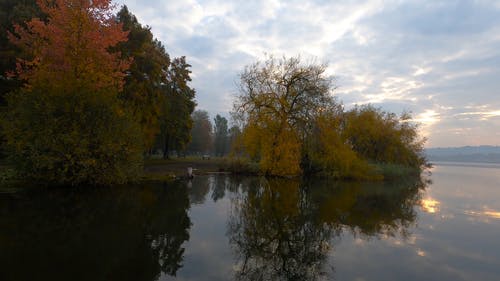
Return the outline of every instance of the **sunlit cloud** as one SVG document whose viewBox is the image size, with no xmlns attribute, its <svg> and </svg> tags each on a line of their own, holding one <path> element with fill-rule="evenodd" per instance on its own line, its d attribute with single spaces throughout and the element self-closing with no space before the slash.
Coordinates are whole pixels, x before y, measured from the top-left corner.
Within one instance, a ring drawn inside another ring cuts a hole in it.
<svg viewBox="0 0 500 281">
<path fill-rule="evenodd" d="M 385 101 L 396 100 L 407 100 L 416 101 L 417 97 L 411 96 L 411 92 L 423 86 L 421 82 L 403 77 L 386 77 L 380 84 L 380 93 L 368 94 L 364 95 L 366 103 L 380 103 Z"/>
<path fill-rule="evenodd" d="M 298 55 L 329 63 L 327 74 L 337 77 L 336 96 L 347 105 L 372 103 L 386 110 L 398 113 L 409 109 L 423 125 L 431 146 L 449 145 L 500 144 L 500 136 L 491 129 L 500 126 L 499 113 L 498 84 L 497 80 L 500 75 L 500 22 L 498 1 L 453 1 L 434 6 L 434 1 L 369 0 L 365 1 L 299 1 L 260 0 L 252 1 L 189 0 L 183 1 L 115 0 L 129 6 L 129 10 L 136 15 L 141 23 L 148 25 L 173 57 L 185 55 L 192 66 L 193 76 L 192 84 L 197 91 L 198 107 L 215 113 L 228 114 L 232 107 L 232 98 L 236 93 L 237 78 L 244 66 L 263 58 L 264 54 L 292 56 Z M 459 128 L 475 128 L 472 136 L 456 137 Z M 487 106 L 483 108 L 465 108 L 476 104 Z"/>
<path fill-rule="evenodd" d="M 414 121 L 421 123 L 425 125 L 432 125 L 440 121 L 440 114 L 434 110 L 426 110 L 415 118 L 414 117 Z"/>
<path fill-rule="evenodd" d="M 480 120 L 486 120 L 490 118 L 496 117 L 500 117 L 500 110 L 495 110 L 493 111 L 483 111 L 465 112 L 456 114 L 454 115 L 458 117 L 463 116 L 474 116 L 479 117 Z"/>
<path fill-rule="evenodd" d="M 413 76 L 418 76 L 423 75 L 428 73 L 433 69 L 429 67 L 414 67 L 415 69 L 415 73 L 414 71 Z"/>
</svg>

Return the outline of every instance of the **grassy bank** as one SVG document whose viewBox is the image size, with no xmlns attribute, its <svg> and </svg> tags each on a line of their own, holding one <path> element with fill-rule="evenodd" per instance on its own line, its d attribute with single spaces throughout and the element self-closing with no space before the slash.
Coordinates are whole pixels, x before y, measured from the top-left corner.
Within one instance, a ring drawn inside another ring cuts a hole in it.
<svg viewBox="0 0 500 281">
<path fill-rule="evenodd" d="M 369 164 L 373 169 L 372 175 L 368 175 L 363 178 L 356 178 L 343 176 L 337 173 L 329 174 L 319 173 L 308 175 L 311 177 L 318 177 L 333 178 L 341 180 L 378 181 L 391 181 L 401 179 L 407 177 L 411 177 L 419 175 L 422 171 L 422 170 L 418 168 L 395 164 L 377 163 Z M 222 169 L 233 174 L 250 175 L 260 175 L 258 163 L 249 160 L 245 158 L 235 158 L 233 159 L 227 159 L 220 162 Z"/>
</svg>

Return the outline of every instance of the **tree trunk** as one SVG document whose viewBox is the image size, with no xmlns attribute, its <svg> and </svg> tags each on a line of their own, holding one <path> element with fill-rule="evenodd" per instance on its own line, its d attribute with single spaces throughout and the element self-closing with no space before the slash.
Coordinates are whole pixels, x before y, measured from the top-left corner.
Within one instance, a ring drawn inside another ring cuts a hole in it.
<svg viewBox="0 0 500 281">
<path fill-rule="evenodd" d="M 164 160 L 169 159 L 169 137 L 167 134 L 164 139 L 163 154 L 163 158 Z"/>
</svg>

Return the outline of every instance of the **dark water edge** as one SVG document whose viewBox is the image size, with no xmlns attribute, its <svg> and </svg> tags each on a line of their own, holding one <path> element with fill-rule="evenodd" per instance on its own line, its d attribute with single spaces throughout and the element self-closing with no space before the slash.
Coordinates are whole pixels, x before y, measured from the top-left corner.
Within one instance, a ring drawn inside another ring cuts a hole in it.
<svg viewBox="0 0 500 281">
<path fill-rule="evenodd" d="M 494 211 L 500 208 L 498 201 L 489 197 L 498 177 L 494 169 L 436 166 L 430 182 L 425 178 L 408 178 L 395 182 L 362 183 L 321 180 L 304 181 L 221 175 L 195 177 L 194 181 L 179 181 L 167 183 L 150 183 L 110 188 L 42 189 L 30 188 L 15 192 L 0 194 L 0 280 L 473 280 L 494 280 L 500 273 L 497 237 L 500 227 Z M 471 188 L 476 191 L 474 198 L 462 198 Z M 481 188 L 470 186 L 482 179 Z M 471 241 L 470 236 L 482 238 Z M 465 185 L 457 188 L 457 181 Z"/>
</svg>

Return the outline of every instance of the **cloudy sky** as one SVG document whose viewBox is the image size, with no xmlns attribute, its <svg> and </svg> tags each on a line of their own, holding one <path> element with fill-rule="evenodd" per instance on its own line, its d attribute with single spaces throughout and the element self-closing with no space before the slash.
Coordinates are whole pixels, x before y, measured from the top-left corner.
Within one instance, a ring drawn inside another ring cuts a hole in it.
<svg viewBox="0 0 500 281">
<path fill-rule="evenodd" d="M 421 131 L 428 138 L 427 147 L 489 144 L 500 145 L 500 0 L 454 1 L 404 1 L 400 0 L 338 1 L 318 0 L 314 1 L 244 0 L 178 0 L 163 1 L 151 0 L 116 0 L 118 4 L 126 4 L 142 24 L 151 26 L 155 36 L 164 43 L 171 56 L 185 55 L 192 65 L 193 85 L 197 91 L 198 108 L 228 116 L 237 89 L 238 75 L 246 65 L 263 58 L 265 54 L 296 56 L 328 63 L 328 74 L 336 77 L 338 89 L 334 93 L 348 108 L 355 104 L 371 103 L 393 112 L 412 111 L 415 118 L 422 123 Z"/>
</svg>

